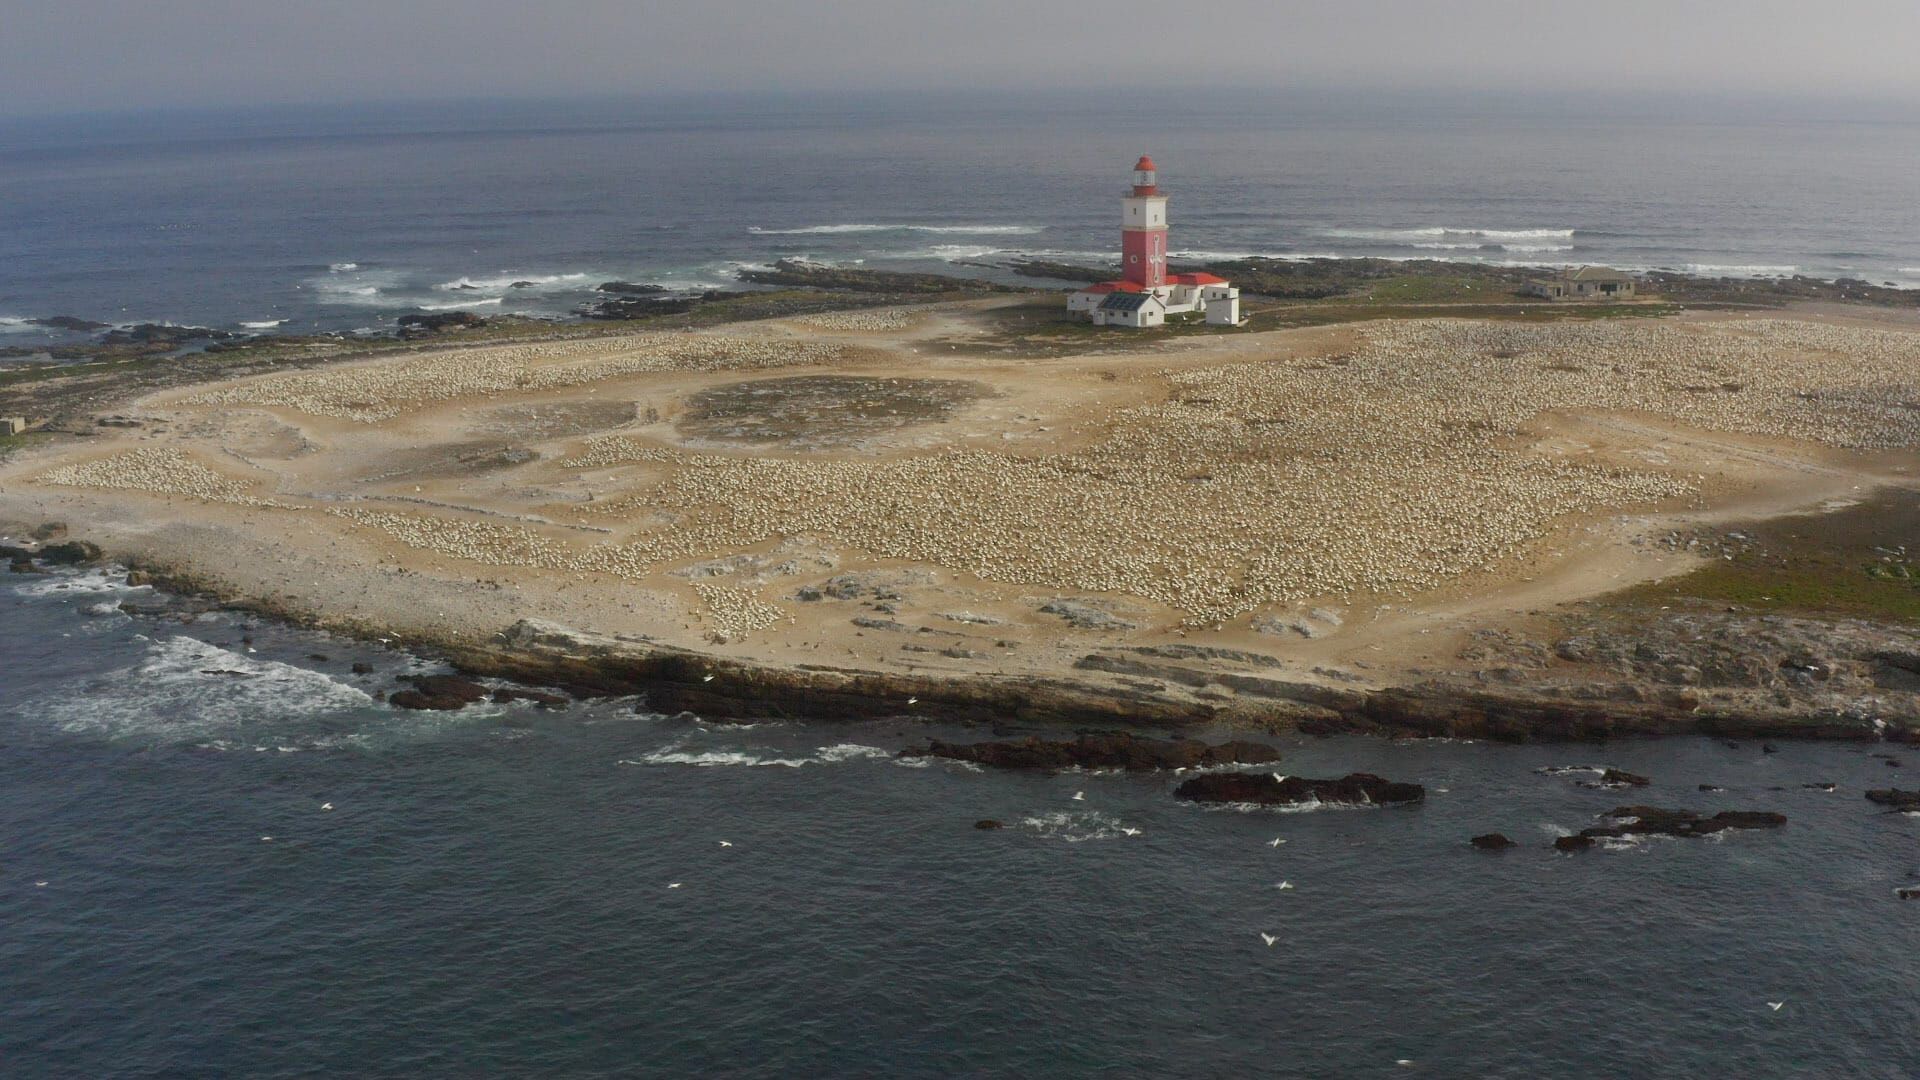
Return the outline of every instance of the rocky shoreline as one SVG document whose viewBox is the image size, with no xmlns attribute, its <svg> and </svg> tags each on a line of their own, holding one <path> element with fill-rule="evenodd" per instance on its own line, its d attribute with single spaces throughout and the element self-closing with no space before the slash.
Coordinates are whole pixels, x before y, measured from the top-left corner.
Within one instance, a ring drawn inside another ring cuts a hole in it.
<svg viewBox="0 0 1920 1080">
<path fill-rule="evenodd" d="M 1586 742 L 1638 736 L 1703 735 L 1731 739 L 1920 743 L 1920 721 L 1910 713 L 1892 716 L 1836 712 L 1829 704 L 1791 699 L 1736 712 L 1708 708 L 1695 688 L 1652 693 L 1638 684 L 1616 684 L 1613 697 L 1595 686 L 1571 696 L 1567 687 L 1544 684 L 1483 686 L 1443 680 L 1373 688 L 1294 681 L 1235 672 L 1207 663 L 1202 649 L 1181 669 L 1236 692 L 1200 700 L 1161 692 L 1138 680 L 1102 681 L 1021 675 L 906 673 L 817 665 L 779 666 L 707 654 L 641 638 L 600 636 L 537 620 L 523 620 L 487 638 L 398 636 L 391 627 L 359 624 L 222 589 L 221 583 L 175 568 L 143 564 L 132 569 L 133 580 L 219 607 L 401 647 L 448 663 L 464 675 L 557 690 L 576 698 L 635 696 L 649 712 L 696 714 L 711 721 L 920 719 L 932 722 L 1060 728 L 1128 729 L 1174 733 L 1204 729 L 1384 737 Z M 35 560 L 80 565 L 104 556 L 96 546 L 47 530 L 48 541 L 1 551 L 19 572 L 36 570 Z"/>
</svg>

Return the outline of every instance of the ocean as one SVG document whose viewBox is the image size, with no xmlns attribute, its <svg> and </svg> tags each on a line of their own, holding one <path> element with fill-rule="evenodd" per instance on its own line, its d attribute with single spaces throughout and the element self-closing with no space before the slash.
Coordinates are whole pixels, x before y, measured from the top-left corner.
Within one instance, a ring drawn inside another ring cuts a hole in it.
<svg viewBox="0 0 1920 1080">
<path fill-rule="evenodd" d="M 984 739 L 991 731 L 900 722 L 715 724 L 619 698 L 546 711 L 522 703 L 429 714 L 394 711 L 372 698 L 431 660 L 230 614 L 124 615 L 118 603 L 155 604 L 115 572 L 0 577 L 0 1060 L 8 1077 L 554 1076 L 903 1077 L 995 1076 L 1910 1077 L 1920 1070 L 1920 907 L 1893 888 L 1920 881 L 1920 818 L 1882 812 L 1860 793 L 1904 776 L 1859 746 L 1674 740 L 1569 746 L 1279 737 L 1282 770 L 1307 776 L 1367 770 L 1429 786 L 1417 807 L 1294 811 L 1204 809 L 1172 799 L 1173 775 L 1019 775 L 895 757 L 926 738 Z M 1785 812 L 1786 828 L 1560 855 L 1550 842 L 1619 803 Z M 1601 792 L 1545 767 L 1609 765 L 1651 776 L 1651 788 Z M 1468 837 L 1497 829 L 1521 844 L 1500 854 L 1472 850 Z"/>
<path fill-rule="evenodd" d="M 152 321 L 282 333 L 391 329 L 398 315 L 425 309 L 565 316 L 613 278 L 691 289 L 734 287 L 739 269 L 784 258 L 1014 279 L 1003 268 L 1022 256 L 1084 263 L 1115 260 L 1117 203 L 1138 154 L 1154 154 L 1171 201 L 1174 259 L 1329 255 L 1673 269 L 1711 275 L 1853 277 L 1920 288 L 1920 120 L 1885 112 L 1647 105 L 1361 101 L 1213 92 L 1182 109 L 1146 109 L 1111 95 L 982 95 L 365 106 L 0 120 L 0 345 L 61 338 L 24 320 L 64 314 L 109 323 Z"/>
</svg>

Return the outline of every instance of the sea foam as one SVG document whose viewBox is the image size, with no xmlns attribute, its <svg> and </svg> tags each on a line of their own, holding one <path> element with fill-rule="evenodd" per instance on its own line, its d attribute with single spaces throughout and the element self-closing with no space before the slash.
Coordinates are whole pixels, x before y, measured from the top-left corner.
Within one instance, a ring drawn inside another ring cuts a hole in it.
<svg viewBox="0 0 1920 1080">
<path fill-rule="evenodd" d="M 749 232 L 762 235 L 823 235 L 892 232 L 919 232 L 941 234 L 1018 235 L 1030 235 L 1042 231 L 1043 227 L 1034 225 L 937 225 L 852 223 L 783 228 L 749 227 Z"/>
</svg>

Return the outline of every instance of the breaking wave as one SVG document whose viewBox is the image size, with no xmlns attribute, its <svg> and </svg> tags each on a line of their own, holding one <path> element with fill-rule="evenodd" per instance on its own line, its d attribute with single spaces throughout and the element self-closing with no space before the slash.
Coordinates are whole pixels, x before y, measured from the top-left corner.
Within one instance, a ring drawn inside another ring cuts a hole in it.
<svg viewBox="0 0 1920 1080">
<path fill-rule="evenodd" d="M 756 751 L 740 749 L 690 750 L 683 740 L 635 759 L 619 759 L 618 765 L 680 765 L 698 767 L 766 767 L 771 766 L 798 768 L 809 765 L 836 764 L 850 761 L 892 758 L 892 753 L 882 748 L 857 744 L 838 744 L 821 748 L 805 756 L 779 756 L 771 751 Z"/>
<path fill-rule="evenodd" d="M 257 658 L 186 636 L 151 641 L 145 656 L 134 666 L 103 674 L 79 691 L 40 703 L 35 710 L 66 732 L 148 740 L 164 744 L 196 743 L 219 749 L 279 747 L 312 748 L 323 733 L 314 730 L 316 717 L 369 708 L 373 701 L 367 693 L 318 671 Z"/>
<path fill-rule="evenodd" d="M 519 288 L 528 290 L 553 286 L 572 286 L 592 280 L 592 275 L 583 272 L 545 275 L 501 275 L 489 277 L 473 278 L 464 276 L 454 280 L 435 284 L 432 288 L 438 291 L 499 291 Z"/>
<path fill-rule="evenodd" d="M 281 319 L 272 320 L 244 321 L 237 324 L 244 329 L 261 330 L 275 329 L 287 320 Z"/>
<path fill-rule="evenodd" d="M 937 225 L 852 223 L 821 225 L 790 228 L 769 228 L 750 226 L 748 232 L 761 235 L 823 235 L 892 232 L 919 232 L 941 234 L 1016 235 L 1029 235 L 1041 232 L 1044 227 L 1033 225 Z"/>
</svg>

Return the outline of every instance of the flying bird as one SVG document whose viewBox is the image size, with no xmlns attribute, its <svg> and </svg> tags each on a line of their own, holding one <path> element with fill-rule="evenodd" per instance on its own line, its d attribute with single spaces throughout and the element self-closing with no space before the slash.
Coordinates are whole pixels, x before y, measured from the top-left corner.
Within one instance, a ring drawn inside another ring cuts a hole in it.
<svg viewBox="0 0 1920 1080">
<path fill-rule="evenodd" d="M 730 847 L 734 845 L 731 842 L 723 839 L 718 841 L 719 846 L 724 847 Z"/>
<path fill-rule="evenodd" d="M 1294 887 L 1290 881 L 1282 881 L 1275 886 L 1276 889 L 1281 890 L 1292 890 Z"/>
<path fill-rule="evenodd" d="M 1275 936 L 1262 932 L 1260 936 L 1267 946 L 1271 947 L 1275 945 L 1279 939 Z"/>
<path fill-rule="evenodd" d="M 1287 842 L 1282 838 L 1275 838 L 1270 842 L 1268 846 L 1277 848 L 1279 846 Z"/>
<path fill-rule="evenodd" d="M 672 889 L 677 889 L 682 887 L 682 883 L 676 882 L 668 884 L 667 888 Z"/>
<path fill-rule="evenodd" d="M 908 705 L 912 705 L 917 704 L 919 698 L 915 697 L 910 697 L 906 700 Z"/>
<path fill-rule="evenodd" d="M 1767 1002 L 1767 1004 L 1772 1011 L 1779 1011 L 1784 1006 L 1785 1002 Z"/>
<path fill-rule="evenodd" d="M 320 810 L 325 811 L 331 811 L 335 808 L 331 802 L 326 802 L 321 805 Z"/>
<path fill-rule="evenodd" d="M 715 676 L 711 674 L 708 674 L 703 677 L 703 682 L 712 682 Z"/>
<path fill-rule="evenodd" d="M 1076 791 L 1071 798 L 1075 801 L 1084 801 L 1085 795 L 1084 791 Z"/>
<path fill-rule="evenodd" d="M 34 883 L 35 887 L 40 888 L 48 887 L 49 882 L 45 880 L 41 880 Z"/>
<path fill-rule="evenodd" d="M 269 835 L 264 835 L 259 838 L 263 842 L 271 842 L 274 838 Z"/>
<path fill-rule="evenodd" d="M 1127 836 L 1134 836 L 1140 834 L 1141 830 L 1135 827 L 1122 827 L 1121 831 Z"/>
</svg>

